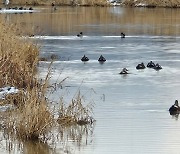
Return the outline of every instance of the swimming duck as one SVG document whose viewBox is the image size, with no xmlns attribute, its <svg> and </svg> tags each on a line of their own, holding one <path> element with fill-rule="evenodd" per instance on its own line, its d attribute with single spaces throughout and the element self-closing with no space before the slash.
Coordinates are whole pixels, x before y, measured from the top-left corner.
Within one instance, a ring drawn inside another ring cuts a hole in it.
<svg viewBox="0 0 180 154">
<path fill-rule="evenodd" d="M 146 68 L 143 62 L 139 64 L 136 66 L 136 69 L 145 69 Z"/>
<path fill-rule="evenodd" d="M 125 68 L 123 68 L 121 72 L 118 74 L 129 74 L 127 69 Z"/>
<path fill-rule="evenodd" d="M 121 32 L 121 38 L 125 38 L 125 33 Z"/>
<path fill-rule="evenodd" d="M 155 62 L 154 64 L 151 60 L 147 65 L 148 68 L 154 68 L 155 66 Z"/>
<path fill-rule="evenodd" d="M 82 38 L 83 36 L 83 32 L 79 32 L 81 33 L 77 34 L 77 38 L 78 37 Z"/>
<path fill-rule="evenodd" d="M 105 62 L 107 60 L 101 55 L 98 60 L 100 62 Z"/>
<path fill-rule="evenodd" d="M 81 59 L 81 61 L 85 61 L 83 62 L 88 61 L 89 61 L 89 58 L 84 55 Z"/>
<path fill-rule="evenodd" d="M 170 116 L 171 115 L 176 115 L 180 113 L 180 108 L 178 104 L 178 100 L 175 100 L 174 106 L 173 104 L 169 109 Z"/>
<path fill-rule="evenodd" d="M 161 70 L 163 68 L 160 66 L 161 65 L 157 63 L 154 68 L 156 70 Z"/>
</svg>

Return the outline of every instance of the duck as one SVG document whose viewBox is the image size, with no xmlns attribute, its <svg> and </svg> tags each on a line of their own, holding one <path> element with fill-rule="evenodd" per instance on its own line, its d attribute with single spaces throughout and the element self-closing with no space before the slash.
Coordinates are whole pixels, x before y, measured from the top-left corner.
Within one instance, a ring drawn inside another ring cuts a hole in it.
<svg viewBox="0 0 180 154">
<path fill-rule="evenodd" d="M 121 32 L 121 38 L 125 38 L 125 33 Z"/>
<path fill-rule="evenodd" d="M 82 38 L 83 36 L 83 32 L 79 32 L 81 33 L 77 34 L 77 37 Z"/>
<path fill-rule="evenodd" d="M 170 116 L 171 115 L 176 115 L 180 113 L 180 108 L 178 104 L 178 100 L 175 100 L 174 106 L 173 104 L 169 109 Z"/>
<path fill-rule="evenodd" d="M 31 8 L 30 6 L 29 10 L 33 10 L 32 6 Z"/>
<path fill-rule="evenodd" d="M 157 63 L 154 68 L 156 71 L 157 69 L 157 71 L 162 69 L 162 66 L 158 63 Z"/>
<path fill-rule="evenodd" d="M 83 62 L 88 61 L 89 61 L 89 58 L 88 57 L 84 55 L 81 59 L 81 61 L 85 61 Z"/>
<path fill-rule="evenodd" d="M 130 74 L 128 72 L 128 69 L 127 68 L 123 68 L 121 72 L 118 74 L 124 74 L 122 75 L 126 74 Z"/>
<path fill-rule="evenodd" d="M 155 67 L 155 63 L 151 61 L 147 64 L 148 69 L 149 68 L 154 68 Z"/>
<path fill-rule="evenodd" d="M 136 69 L 145 69 L 146 68 L 143 62 L 139 64 L 136 66 Z"/>
<path fill-rule="evenodd" d="M 98 60 L 100 62 L 105 62 L 107 60 L 101 55 Z"/>
</svg>

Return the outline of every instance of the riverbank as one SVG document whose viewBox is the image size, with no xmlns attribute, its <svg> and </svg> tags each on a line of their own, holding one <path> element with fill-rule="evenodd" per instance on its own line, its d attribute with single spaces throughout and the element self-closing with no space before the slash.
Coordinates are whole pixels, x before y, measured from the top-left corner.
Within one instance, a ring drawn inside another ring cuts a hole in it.
<svg viewBox="0 0 180 154">
<path fill-rule="evenodd" d="M 47 136 L 55 126 L 63 125 L 83 125 L 92 124 L 92 118 L 89 118 L 89 112 L 87 112 L 87 107 L 84 107 L 82 103 L 83 102 L 80 94 L 68 104 L 64 104 L 63 100 L 61 100 L 62 104 L 58 111 L 60 115 L 55 117 L 55 113 L 50 108 L 50 100 L 46 97 L 47 90 L 51 90 L 50 88 L 49 81 L 51 73 L 51 66 L 53 62 L 50 63 L 47 69 L 47 74 L 44 79 L 39 79 L 38 73 L 39 55 L 40 51 L 38 45 L 27 37 L 23 36 L 25 29 L 23 33 L 17 25 L 0 22 L 0 50 L 0 79 L 1 77 L 0 84 L 0 116 L 0 130 L 3 129 L 4 134 L 16 139 L 23 141 L 31 140 L 42 141 L 47 140 L 46 134 Z"/>
<path fill-rule="evenodd" d="M 48 1 L 40 0 L 30 0 L 26 1 L 22 0 L 12 0 L 10 3 L 10 5 L 31 5 L 35 6 L 42 5 L 47 5 L 52 6 L 50 5 L 61 6 L 110 6 L 110 3 L 106 0 L 53 0 L 55 1 L 47 0 Z"/>
<path fill-rule="evenodd" d="M 136 1 L 130 0 L 124 0 L 122 3 L 122 5 L 126 6 L 135 7 L 164 7 L 175 8 L 179 8 L 180 6 L 180 0 L 163 0 L 159 1 L 155 0 L 134 0 Z"/>
<path fill-rule="evenodd" d="M 27 1 L 19 0 L 12 0 L 10 3 L 10 5 L 30 5 L 34 6 L 43 5 L 49 6 L 53 5 L 58 6 L 112 6 L 116 5 L 120 6 L 137 7 L 162 7 L 179 8 L 180 6 L 180 0 L 163 0 L 159 1 L 153 0 L 53 0 L 55 1 L 47 0 L 48 1 L 40 0 L 31 0 Z"/>
</svg>

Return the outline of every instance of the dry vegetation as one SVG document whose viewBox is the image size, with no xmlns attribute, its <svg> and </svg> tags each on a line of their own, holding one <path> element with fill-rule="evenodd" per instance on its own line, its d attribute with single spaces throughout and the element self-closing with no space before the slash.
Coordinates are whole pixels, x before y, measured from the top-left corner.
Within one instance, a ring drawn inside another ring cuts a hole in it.
<svg viewBox="0 0 180 154">
<path fill-rule="evenodd" d="M 123 4 L 127 6 L 142 6 L 140 5 L 145 4 L 145 6 L 150 7 L 180 7 L 180 0 L 123 0 Z"/>
<path fill-rule="evenodd" d="M 76 5 L 91 6 L 102 6 L 109 5 L 109 3 L 105 0 L 52 0 L 54 1 L 50 0 L 30 0 L 26 1 L 22 0 L 12 0 L 11 3 L 13 5 L 51 5 L 53 3 L 56 5 Z"/>
<path fill-rule="evenodd" d="M 92 115 L 93 107 L 92 103 L 87 105 L 85 108 L 83 104 L 83 99 L 79 92 L 75 99 L 72 99 L 71 103 L 66 107 L 66 104 L 64 104 L 63 100 L 61 100 L 60 105 L 59 115 L 58 122 L 59 123 L 62 125 L 70 125 L 75 124 L 82 125 L 91 124 L 95 121 L 94 120 L 91 115 Z"/>
<path fill-rule="evenodd" d="M 81 125 L 92 124 L 92 118 L 90 118 L 90 106 L 83 107 L 82 100 L 79 93 L 77 99 L 71 101 L 68 107 L 62 102 L 60 109 L 60 115 L 58 120 L 54 118 L 54 113 L 49 107 L 49 102 L 46 96 L 47 91 L 49 86 L 49 81 L 51 70 L 51 63 L 48 70 L 47 76 L 42 80 L 38 80 L 37 69 L 39 51 L 38 47 L 31 42 L 28 38 L 22 37 L 20 32 L 18 28 L 12 25 L 8 25 L 0 22 L 0 76 L 0 88 L 7 86 L 13 86 L 19 89 L 19 92 L 15 94 L 9 94 L 3 99 L 0 98 L 0 105 L 11 104 L 11 108 L 5 112 L 1 111 L 0 122 L 3 127 L 5 132 L 8 136 L 17 138 L 21 140 L 39 140 L 43 141 L 47 140 L 46 135 L 51 132 L 52 128 L 58 123 L 63 126 L 76 124 Z M 74 122 L 68 122 L 72 120 Z"/>
<path fill-rule="evenodd" d="M 18 38 L 17 33 L 19 33 L 17 29 L 12 25 L 5 25 L 4 23 L 0 23 L 0 30 L 1 28 L 0 35 L 0 79 L 1 77 L 0 83 L 0 87 L 2 87 L 5 85 L 9 85 L 14 86 L 18 88 L 27 88 L 28 86 L 32 86 L 36 84 L 37 84 L 36 81 L 34 77 L 36 73 L 36 67 L 38 60 L 38 54 L 39 54 L 37 46 L 33 45 L 33 44 L 28 42 L 27 40 Z"/>
<path fill-rule="evenodd" d="M 52 126 L 53 120 L 53 116 L 51 112 L 50 112 L 48 108 L 46 99 L 45 94 L 47 86 L 47 80 L 43 83 L 40 84 L 36 76 L 36 67 L 37 67 L 39 51 L 36 45 L 34 45 L 27 39 L 23 39 L 20 35 L 19 30 L 15 27 L 11 25 L 7 25 L 3 23 L 0 23 L 0 30 L 1 28 L 0 35 L 1 38 L 0 43 L 0 76 L 1 80 L 0 81 L 0 87 L 10 86 L 14 86 L 20 90 L 18 94 L 7 95 L 4 100 L 0 100 L 7 104 L 12 104 L 17 108 L 14 108 L 5 114 L 0 115 L 7 115 L 3 117 L 4 119 L 3 124 L 6 129 L 6 132 L 14 134 L 19 138 L 24 139 L 37 139 L 49 131 Z"/>
<path fill-rule="evenodd" d="M 33 6 L 40 5 L 51 5 L 52 3 L 56 5 L 66 5 L 70 6 L 74 5 L 87 6 L 110 6 L 110 2 L 109 4 L 108 0 L 52 0 L 30 0 L 26 1 L 22 0 L 12 0 L 11 3 L 13 5 L 35 5 Z M 143 6 L 152 7 L 180 7 L 180 0 L 121 0 L 122 4 L 126 6 L 142 6 L 142 4 L 146 4 Z"/>
</svg>

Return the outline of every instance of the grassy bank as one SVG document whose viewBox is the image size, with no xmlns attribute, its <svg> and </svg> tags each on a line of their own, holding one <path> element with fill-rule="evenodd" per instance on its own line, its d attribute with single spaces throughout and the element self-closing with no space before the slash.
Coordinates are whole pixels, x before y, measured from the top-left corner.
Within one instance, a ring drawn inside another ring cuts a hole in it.
<svg viewBox="0 0 180 154">
<path fill-rule="evenodd" d="M 52 0 L 30 0 L 26 1 L 22 0 L 12 0 L 11 3 L 11 5 L 35 5 L 33 6 L 42 5 L 51 5 L 52 3 L 58 6 L 62 5 L 62 6 L 66 5 L 64 6 L 110 6 L 111 4 L 106 0 Z M 138 7 L 136 6 L 143 7 L 169 7 L 173 8 L 180 7 L 180 0 L 158 0 L 160 1 L 154 0 L 122 0 L 121 3 L 122 1 L 121 5 L 123 6 Z"/>
<path fill-rule="evenodd" d="M 50 131 L 57 125 L 85 125 L 93 123 L 89 110 L 89 106 L 84 107 L 82 103 L 82 99 L 79 93 L 77 99 L 73 99 L 68 105 L 63 103 L 63 100 L 61 100 L 61 104 L 59 110 L 59 118 L 55 117 L 54 111 L 49 109 L 50 102 L 46 96 L 49 85 L 49 80 L 51 72 L 51 63 L 48 69 L 47 76 L 43 79 L 39 80 L 37 70 L 38 61 L 39 57 L 39 47 L 27 38 L 22 36 L 23 33 L 21 33 L 18 27 L 0 22 L 0 79 L 0 88 L 9 86 L 14 87 L 18 89 L 18 93 L 7 94 L 2 98 L 0 94 L 0 105 L 12 105 L 7 111 L 0 111 L 0 125 L 4 130 L 5 134 L 11 137 L 10 138 L 23 140 L 39 140 L 43 141 L 47 140 L 46 135 L 53 132 Z"/>
<path fill-rule="evenodd" d="M 0 116 L 6 115 L 1 119 L 4 119 L 3 124 L 6 129 L 6 132 L 12 134 L 16 134 L 17 137 L 23 139 L 36 139 L 40 136 L 46 133 L 52 125 L 53 121 L 53 116 L 47 107 L 47 103 L 45 95 L 46 89 L 47 81 L 40 84 L 38 81 L 37 72 L 37 68 L 39 51 L 38 47 L 31 42 L 26 38 L 22 37 L 18 27 L 0 22 L 0 58 L 0 88 L 8 86 L 15 87 L 19 89 L 18 93 L 5 96 L 5 99 L 1 99 L 2 104 L 10 104 L 16 107 Z"/>
<path fill-rule="evenodd" d="M 91 6 L 106 6 L 110 4 L 105 0 L 52 0 L 54 1 L 50 0 L 30 0 L 26 1 L 22 0 L 12 0 L 11 3 L 13 5 L 51 5 L 52 3 L 56 5 L 65 5 L 72 6 L 76 5 Z"/>
<path fill-rule="evenodd" d="M 138 6 L 153 7 L 169 7 L 173 8 L 180 7 L 180 0 L 157 0 L 159 1 L 155 0 L 135 0 L 137 1 L 131 0 L 123 0 L 123 5 L 128 6 L 135 7 L 133 6 Z"/>
<path fill-rule="evenodd" d="M 18 38 L 18 34 L 20 37 L 19 29 L 12 25 L 5 25 L 4 23 L 0 22 L 0 79 L 1 77 L 0 83 L 0 87 L 2 87 L 5 85 L 9 85 L 14 86 L 18 88 L 24 88 L 31 87 L 37 84 L 35 79 L 34 77 L 36 73 L 36 67 L 38 60 L 38 56 L 39 52 L 37 46 L 33 45 L 33 44 L 28 42 L 27 40 Z"/>
</svg>

